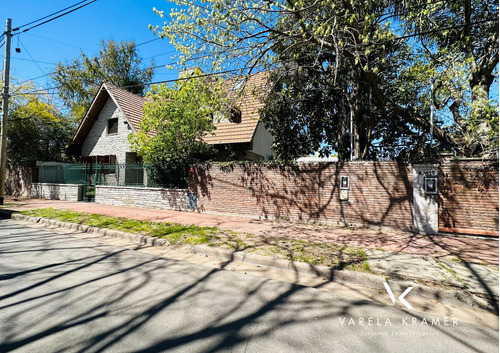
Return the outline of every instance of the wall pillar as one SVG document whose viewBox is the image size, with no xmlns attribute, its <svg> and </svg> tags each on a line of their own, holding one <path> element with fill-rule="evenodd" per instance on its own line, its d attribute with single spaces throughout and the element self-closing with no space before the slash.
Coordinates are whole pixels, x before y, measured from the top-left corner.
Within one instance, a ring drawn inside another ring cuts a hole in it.
<svg viewBox="0 0 500 353">
<path fill-rule="evenodd" d="M 438 233 L 439 205 L 437 190 L 438 164 L 423 164 L 421 165 L 413 165 L 413 228 L 416 233 L 428 234 L 432 235 Z M 435 187 L 433 187 L 434 177 L 436 182 Z"/>
</svg>

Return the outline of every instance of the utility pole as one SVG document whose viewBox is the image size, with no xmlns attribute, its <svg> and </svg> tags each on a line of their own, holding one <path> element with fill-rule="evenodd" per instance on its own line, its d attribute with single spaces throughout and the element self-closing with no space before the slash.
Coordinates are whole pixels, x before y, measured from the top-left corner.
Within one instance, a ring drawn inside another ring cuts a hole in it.
<svg viewBox="0 0 500 353">
<path fill-rule="evenodd" d="M 435 110 L 434 103 L 434 98 L 435 100 L 434 93 L 434 82 L 432 79 L 431 84 L 431 96 L 430 115 L 430 146 L 431 150 L 433 147 L 433 131 L 434 113 L 434 108 Z"/>
<path fill-rule="evenodd" d="M 4 197 L 6 174 L 6 166 L 7 132 L 8 107 L 9 101 L 10 56 L 11 46 L 11 38 L 12 34 L 11 19 L 6 19 L 5 44 L 5 54 L 3 78 L 3 95 L 2 116 L 2 120 L 0 134 L 1 134 L 0 145 L 0 205 L 4 205 Z"/>
<path fill-rule="evenodd" d="M 351 104 L 350 109 L 350 161 L 353 161 L 353 109 Z"/>
</svg>

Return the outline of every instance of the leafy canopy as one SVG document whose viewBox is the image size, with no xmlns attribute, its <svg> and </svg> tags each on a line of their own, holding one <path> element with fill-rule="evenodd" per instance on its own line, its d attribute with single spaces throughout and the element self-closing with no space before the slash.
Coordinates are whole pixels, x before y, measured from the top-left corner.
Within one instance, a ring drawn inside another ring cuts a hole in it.
<svg viewBox="0 0 500 353">
<path fill-rule="evenodd" d="M 34 85 L 30 83 L 26 83 L 21 86 L 11 85 L 13 94 L 10 101 L 8 127 L 7 159 L 9 163 L 27 166 L 33 166 L 36 161 L 65 161 L 64 150 L 71 137 L 71 134 L 75 127 L 72 122 L 61 114 L 49 97 L 42 94 L 16 94 L 16 92 L 23 91 L 30 91 L 35 89 Z"/>
<path fill-rule="evenodd" d="M 107 42 L 103 40 L 98 54 L 91 58 L 82 52 L 79 58 L 65 64 L 58 63 L 52 73 L 52 77 L 59 86 L 59 96 L 70 111 L 74 120 L 79 121 L 84 115 L 102 82 L 110 82 L 131 92 L 140 95 L 144 94 L 146 84 L 150 82 L 154 73 L 153 63 L 147 68 L 142 67 L 142 60 L 133 41 L 123 41 L 118 43 L 112 40 Z"/>
<path fill-rule="evenodd" d="M 165 84 L 154 85 L 147 95 L 148 101 L 144 106 L 144 116 L 139 126 L 140 131 L 130 135 L 131 146 L 146 162 L 154 164 L 176 164 L 191 163 L 201 159 L 214 152 L 212 147 L 203 141 L 203 136 L 214 129 L 213 119 L 217 117 L 219 113 L 225 111 L 225 101 L 222 94 L 222 82 L 204 79 L 201 70 L 195 70 L 183 80 L 178 81 L 171 87 Z"/>
<path fill-rule="evenodd" d="M 235 68 L 247 73 L 253 70 L 278 69 L 285 73 L 274 76 L 278 87 L 284 88 L 287 83 L 281 80 L 287 76 L 292 79 L 308 67 L 321 82 L 316 89 L 323 89 L 325 84 L 345 101 L 349 100 L 355 115 L 356 156 L 367 159 L 377 135 L 402 125 L 402 138 L 393 137 L 386 145 L 403 145 L 410 140 L 413 133 L 420 139 L 433 128 L 433 139 L 453 146 L 466 155 L 482 155 L 498 149 L 498 122 L 496 105 L 489 100 L 489 91 L 498 67 L 498 3 L 492 0 L 472 0 L 392 2 L 384 1 L 328 0 L 316 1 L 308 0 L 248 1 L 207 0 L 199 2 L 175 0 L 179 7 L 170 13 L 171 19 L 162 26 L 150 27 L 161 37 L 168 37 L 181 52 L 180 66 L 194 60 L 199 66 L 216 70 Z M 346 134 L 345 120 L 350 111 L 338 106 L 328 112 L 336 121 L 323 120 L 324 133 L 308 137 L 315 149 L 327 140 L 340 143 L 343 138 L 332 136 Z M 303 106 L 316 109 L 322 92 L 313 92 L 315 82 L 300 95 L 305 100 L 311 92 L 312 100 Z M 303 118 L 298 118 L 296 131 L 309 131 L 311 113 L 318 116 L 314 110 L 308 112 L 302 108 Z M 429 115 L 432 98 L 439 110 L 431 127 Z M 392 120 L 370 121 L 372 113 Z M 433 94 L 429 91 L 431 82 L 435 82 Z M 293 143 L 300 141 L 304 135 L 299 135 Z M 161 17 L 165 15 L 162 11 L 156 10 Z M 348 77 L 350 82 L 341 82 Z"/>
</svg>

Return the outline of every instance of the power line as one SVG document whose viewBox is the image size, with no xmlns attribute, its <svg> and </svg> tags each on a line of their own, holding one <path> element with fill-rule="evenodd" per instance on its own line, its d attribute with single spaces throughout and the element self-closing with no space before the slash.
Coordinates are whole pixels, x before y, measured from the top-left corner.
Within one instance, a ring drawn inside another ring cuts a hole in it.
<svg viewBox="0 0 500 353">
<path fill-rule="evenodd" d="M 44 70 L 42 69 L 38 63 L 33 57 L 24 45 L 20 40 L 18 36 L 18 40 L 21 45 L 30 57 L 32 60 L 36 65 L 42 73 L 46 74 Z"/>
<path fill-rule="evenodd" d="M 65 8 L 51 14 L 38 19 L 25 24 L 13 29 L 12 31 L 17 31 L 24 27 L 25 27 L 43 20 L 58 14 L 62 12 L 72 8 L 88 1 L 90 0 L 84 0 Z M 34 28 L 36 26 L 34 26 L 30 28 Z M 61 16 L 56 17 L 57 18 Z"/>
<path fill-rule="evenodd" d="M 89 49 L 83 48 L 79 46 L 63 42 L 45 37 L 37 35 L 35 35 L 31 33 L 26 33 L 26 35 L 32 36 L 38 38 L 53 42 L 75 48 L 82 50 L 83 49 L 89 51 L 91 50 Z"/>
<path fill-rule="evenodd" d="M 17 35 L 26 32 L 32 29 L 50 22 L 54 20 L 64 16 L 78 10 L 91 4 L 99 0 L 91 0 L 91 1 L 73 9 L 63 13 L 55 17 L 49 19 L 43 22 L 37 24 L 21 31 L 21 32 L 14 34 Z M 41 19 L 31 22 L 34 23 L 40 21 Z M 14 31 L 19 29 L 22 27 L 17 27 Z M 76 4 L 72 6 L 75 6 L 79 4 Z M 58 12 L 64 11 L 64 9 Z M 51 15 L 47 16 L 50 17 Z M 25 26 L 27 25 L 22 25 Z"/>
<path fill-rule="evenodd" d="M 158 37 L 154 39 L 153 39 L 137 44 L 136 43 L 136 47 L 150 43 L 160 39 L 162 38 Z"/>
<path fill-rule="evenodd" d="M 21 58 L 11 57 L 11 59 L 24 61 L 28 61 L 32 62 L 34 60 L 32 59 Z M 37 61 L 38 63 L 52 65 L 58 65 L 55 63 L 47 62 L 43 61 Z M 0 57 L 5 57 L 4 55 L 0 55 Z"/>
<path fill-rule="evenodd" d="M 245 68 L 240 68 L 210 73 L 195 76 L 183 77 L 174 79 L 158 81 L 149 83 L 132 85 L 120 86 L 115 87 L 121 89 L 137 87 L 144 86 L 149 86 L 157 84 L 178 82 L 183 81 L 194 79 L 203 78 L 221 75 L 234 72 L 251 69 L 251 67 L 243 67 Z M 12 94 L 15 95 L 19 95 L 42 94 L 47 94 L 47 90 L 57 89 L 61 87 L 61 85 L 57 86 L 45 88 L 41 88 L 36 90 L 25 92 Z"/>
<path fill-rule="evenodd" d="M 399 40 L 406 39 L 414 37 L 422 36 L 423 35 L 435 33 L 447 30 L 454 29 L 463 28 L 463 27 L 476 25 L 491 22 L 497 22 L 500 20 L 497 18 L 489 18 L 491 19 L 486 19 L 484 20 L 466 23 L 447 27 L 443 27 L 432 30 L 430 30 L 426 31 L 398 37 L 394 38 L 394 40 Z M 374 43 L 377 44 L 379 43 Z"/>
<path fill-rule="evenodd" d="M 46 73 L 46 74 L 32 78 L 22 81 L 16 84 L 19 85 L 20 85 L 27 82 L 35 80 L 41 78 L 45 77 L 50 75 L 50 73 Z"/>
</svg>

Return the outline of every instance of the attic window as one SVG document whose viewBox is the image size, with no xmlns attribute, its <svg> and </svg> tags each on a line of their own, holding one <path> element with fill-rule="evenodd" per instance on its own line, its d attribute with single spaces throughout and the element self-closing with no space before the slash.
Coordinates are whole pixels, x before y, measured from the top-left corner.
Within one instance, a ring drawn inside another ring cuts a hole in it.
<svg viewBox="0 0 500 353">
<path fill-rule="evenodd" d="M 238 79 L 234 84 L 231 89 L 233 91 L 241 90 L 243 87 L 245 83 L 245 79 Z"/>
<path fill-rule="evenodd" d="M 109 134 L 117 134 L 118 132 L 118 118 L 114 118 L 112 119 L 108 119 L 107 132 Z"/>
</svg>

